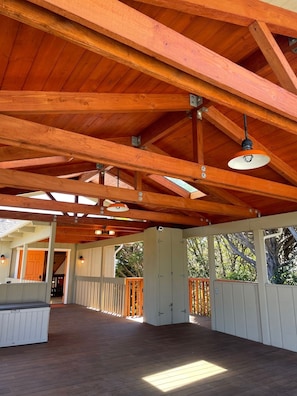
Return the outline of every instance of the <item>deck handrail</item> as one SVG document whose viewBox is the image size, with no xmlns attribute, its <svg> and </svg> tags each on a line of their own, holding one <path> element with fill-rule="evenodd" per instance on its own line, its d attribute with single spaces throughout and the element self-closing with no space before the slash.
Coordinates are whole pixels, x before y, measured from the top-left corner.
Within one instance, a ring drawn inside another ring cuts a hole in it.
<svg viewBox="0 0 297 396">
<path fill-rule="evenodd" d="M 82 305 L 95 309 L 121 316 L 139 317 L 143 316 L 143 289 L 144 281 L 142 277 L 110 278 L 77 277 L 76 296 L 76 303 Z M 189 291 L 189 314 L 204 316 L 210 316 L 209 280 L 206 278 L 194 278 L 192 277 L 188 279 Z"/>
</svg>

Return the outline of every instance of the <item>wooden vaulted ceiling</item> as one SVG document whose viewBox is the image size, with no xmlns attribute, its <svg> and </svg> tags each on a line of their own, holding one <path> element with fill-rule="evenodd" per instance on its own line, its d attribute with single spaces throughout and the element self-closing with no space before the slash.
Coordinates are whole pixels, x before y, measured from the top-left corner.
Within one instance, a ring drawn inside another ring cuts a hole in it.
<svg viewBox="0 0 297 396">
<path fill-rule="evenodd" d="M 117 236 L 138 232 L 155 225 L 185 228 L 293 211 L 297 211 L 297 96 L 297 42 L 296 13 L 255 0 L 238 0 L 234 2 L 191 0 L 172 1 L 168 0 L 75 0 L 0 0 L 0 206 L 5 207 L 0 213 L 1 218 L 15 218 L 36 221 L 57 221 L 57 242 L 80 243 L 97 240 L 94 229 L 114 229 Z M 247 114 L 249 135 L 255 148 L 264 149 L 272 158 L 268 166 L 250 171 L 235 171 L 228 168 L 228 160 L 237 152 L 244 137 L 243 114 Z M 113 218 L 104 205 L 106 200 L 124 202 L 129 205 L 130 211 Z M 164 177 L 166 176 L 184 180 L 198 191 L 191 193 Z M 74 202 L 61 202 L 55 198 L 55 193 L 74 194 Z M 36 199 L 32 193 L 41 191 L 47 194 L 48 200 Z M 90 197 L 95 204 L 81 203 L 79 196 Z"/>
</svg>

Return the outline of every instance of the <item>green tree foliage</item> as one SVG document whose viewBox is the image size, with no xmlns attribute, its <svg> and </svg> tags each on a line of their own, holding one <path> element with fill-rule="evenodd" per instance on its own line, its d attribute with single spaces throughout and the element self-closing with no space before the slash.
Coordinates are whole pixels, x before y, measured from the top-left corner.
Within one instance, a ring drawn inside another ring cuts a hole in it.
<svg viewBox="0 0 297 396">
<path fill-rule="evenodd" d="M 297 233 L 295 227 L 289 227 L 278 230 L 267 230 L 266 235 L 268 236 L 272 234 L 276 236 L 270 238 L 268 237 L 265 242 L 266 248 L 268 277 L 271 283 L 297 285 Z"/>
<path fill-rule="evenodd" d="M 206 237 L 202 238 L 191 238 L 187 240 L 187 244 L 188 266 L 188 271 L 189 277 L 196 277 L 207 278 L 209 277 L 208 254 L 208 242 Z"/>
<path fill-rule="evenodd" d="M 256 269 L 256 261 L 254 245 L 254 238 L 252 232 L 237 233 L 215 236 L 215 252 L 216 270 L 217 278 L 247 281 L 255 281 L 257 276 Z M 297 285 L 297 232 L 295 227 L 289 227 L 279 230 L 273 229 L 264 231 L 266 235 L 265 242 L 268 278 L 271 283 Z M 188 252 L 189 276 L 194 277 L 209 277 L 207 239 L 205 238 L 193 238 L 188 240 Z"/>
<path fill-rule="evenodd" d="M 137 243 L 122 245 L 121 247 L 117 246 L 116 248 L 118 251 L 116 257 L 116 277 L 143 277 L 143 242 L 137 242 Z"/>
<path fill-rule="evenodd" d="M 215 246 L 216 268 L 217 278 L 247 281 L 254 281 L 256 278 L 256 266 L 254 246 L 253 234 L 248 232 L 240 232 L 242 233 L 237 233 L 215 236 Z"/>
</svg>

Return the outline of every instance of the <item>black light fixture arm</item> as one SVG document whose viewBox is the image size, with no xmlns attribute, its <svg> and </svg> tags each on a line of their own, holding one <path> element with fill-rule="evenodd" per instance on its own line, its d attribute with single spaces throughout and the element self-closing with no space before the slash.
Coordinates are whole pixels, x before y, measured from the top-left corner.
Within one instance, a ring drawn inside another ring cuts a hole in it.
<svg viewBox="0 0 297 396">
<path fill-rule="evenodd" d="M 244 121 L 244 128 L 245 138 L 242 142 L 242 149 L 245 150 L 251 150 L 253 148 L 253 144 L 251 140 L 248 138 L 247 123 L 247 118 L 246 114 L 243 115 Z"/>
</svg>

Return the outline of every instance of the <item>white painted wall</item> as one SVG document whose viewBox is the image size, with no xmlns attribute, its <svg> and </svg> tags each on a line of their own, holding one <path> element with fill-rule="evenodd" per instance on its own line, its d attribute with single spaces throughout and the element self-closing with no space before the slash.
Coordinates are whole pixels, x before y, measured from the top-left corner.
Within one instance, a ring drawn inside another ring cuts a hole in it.
<svg viewBox="0 0 297 396">
<path fill-rule="evenodd" d="M 268 308 L 268 314 L 270 333 L 271 345 L 297 352 L 297 286 L 267 284 L 266 287 L 267 302 Z"/>
<path fill-rule="evenodd" d="M 1 242 L 0 243 L 0 255 L 5 255 L 5 262 L 2 264 L 0 260 L 0 284 L 4 283 L 6 282 L 6 278 L 9 277 L 10 266 L 11 256 L 11 249 L 9 245 L 9 243 Z"/>
<path fill-rule="evenodd" d="M 232 281 L 215 280 L 214 283 L 214 309 L 212 313 L 215 317 L 215 330 L 216 330 L 240 337 L 255 341 L 262 342 L 262 338 L 259 309 L 258 286 L 256 283 Z"/>
<path fill-rule="evenodd" d="M 113 245 L 112 246 L 98 247 L 83 249 L 78 250 L 77 255 L 77 260 L 75 274 L 77 276 L 100 277 L 102 273 L 104 277 L 115 277 L 115 260 L 114 255 L 115 249 Z M 84 262 L 82 263 L 79 259 L 80 256 L 83 256 Z"/>
</svg>

